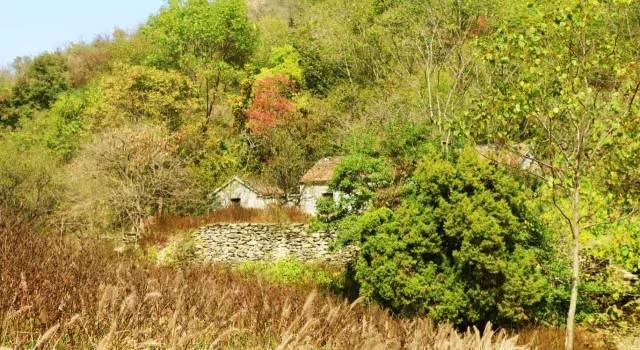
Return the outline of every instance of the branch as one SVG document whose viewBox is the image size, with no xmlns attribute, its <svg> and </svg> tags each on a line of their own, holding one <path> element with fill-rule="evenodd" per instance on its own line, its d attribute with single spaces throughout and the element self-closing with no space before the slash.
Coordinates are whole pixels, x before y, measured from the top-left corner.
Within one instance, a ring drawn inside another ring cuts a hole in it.
<svg viewBox="0 0 640 350">
<path fill-rule="evenodd" d="M 530 160 L 544 167 L 549 168 L 555 175 L 555 172 L 562 172 L 560 169 L 551 164 L 541 160 L 537 157 L 533 157 L 527 154 L 523 154 L 507 148 L 504 149 L 515 154 L 519 156 L 524 159 Z M 498 164 L 509 165 L 504 162 L 497 159 L 489 156 L 489 154 L 484 154 L 477 152 L 480 156 L 486 159 L 491 162 Z M 530 170 L 521 168 L 527 175 L 530 175 L 542 180 L 546 179 L 545 177 Z M 566 190 L 567 188 L 563 185 L 553 185 L 562 188 Z"/>
<path fill-rule="evenodd" d="M 570 163 L 569 157 L 561 142 L 555 137 L 553 133 L 542 119 L 535 113 L 533 113 L 534 118 L 538 121 L 538 122 L 545 130 L 548 136 L 549 141 L 553 144 L 555 144 L 560 151 L 560 153 L 564 159 L 567 163 Z"/>
<path fill-rule="evenodd" d="M 552 188 L 552 201 L 557 210 L 560 212 L 563 217 L 567 222 L 570 226 L 572 226 L 572 222 L 568 215 L 566 214 L 565 210 L 561 208 L 559 204 L 557 202 L 556 194 L 554 190 Z"/>
<path fill-rule="evenodd" d="M 630 115 L 631 113 L 631 109 L 633 105 L 635 99 L 640 89 L 640 82 L 639 80 L 635 87 L 634 92 L 632 96 L 628 105 L 627 111 L 627 115 Z"/>
</svg>

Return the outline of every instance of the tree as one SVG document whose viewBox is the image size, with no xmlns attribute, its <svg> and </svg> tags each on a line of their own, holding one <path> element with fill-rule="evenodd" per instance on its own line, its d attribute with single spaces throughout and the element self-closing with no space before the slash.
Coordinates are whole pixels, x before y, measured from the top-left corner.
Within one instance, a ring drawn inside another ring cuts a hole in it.
<svg viewBox="0 0 640 350">
<path fill-rule="evenodd" d="M 305 156 L 304 150 L 299 141 L 295 139 L 284 129 L 275 129 L 268 133 L 269 140 L 266 145 L 269 156 L 263 166 L 263 171 L 268 179 L 276 184 L 288 194 L 293 193 L 297 193 L 298 190 L 299 180 L 308 168 L 309 164 Z"/>
<path fill-rule="evenodd" d="M 323 110 L 318 113 L 317 108 L 323 108 L 313 102 L 318 102 L 299 92 L 298 82 L 283 75 L 261 77 L 253 86 L 253 96 L 248 95 L 247 100 L 238 105 L 236 115 L 236 127 L 245 137 L 251 151 L 251 160 L 257 163 L 255 168 L 262 169 L 261 174 L 272 182 L 277 184 L 288 193 L 295 192 L 298 184 L 298 180 L 317 159 L 331 154 L 335 120 L 333 116 Z"/>
<path fill-rule="evenodd" d="M 478 103 L 478 116 L 473 134 L 476 139 L 502 144 L 525 141 L 535 144 L 534 158 L 542 167 L 548 180 L 553 204 L 566 223 L 571 237 L 572 285 L 567 324 L 566 349 L 573 349 L 573 338 L 580 280 L 580 262 L 581 234 L 595 225 L 604 224 L 594 220 L 589 212 L 590 204 L 585 196 L 585 186 L 600 183 L 598 176 L 608 170 L 608 162 L 615 153 L 627 149 L 638 142 L 632 138 L 638 131 L 637 121 L 640 104 L 637 97 L 640 90 L 640 73 L 632 55 L 636 41 L 633 33 L 638 31 L 638 24 L 627 16 L 636 9 L 629 2 L 587 1 L 569 1 L 567 6 L 551 9 L 542 4 L 531 6 L 526 27 L 516 23 L 503 23 L 492 35 L 481 41 L 484 58 L 488 65 L 487 90 Z M 620 216 L 634 215 L 635 209 L 612 210 L 608 221 Z"/>
<path fill-rule="evenodd" d="M 45 109 L 49 108 L 56 98 L 59 93 L 68 89 L 69 85 L 68 80 L 68 70 L 66 60 L 62 54 L 56 53 L 45 53 L 35 58 L 18 77 L 13 89 L 13 103 L 15 107 L 25 107 L 39 109 Z"/>
<path fill-rule="evenodd" d="M 62 93 L 58 98 L 46 115 L 50 120 L 50 130 L 38 130 L 45 139 L 46 146 L 65 161 L 69 161 L 76 153 L 84 140 L 87 123 L 85 112 L 88 107 L 98 98 L 99 91 L 95 89 L 79 89 L 69 93 Z"/>
<path fill-rule="evenodd" d="M 418 90 L 417 102 L 419 110 L 434 127 L 433 134 L 447 147 L 452 144 L 459 124 L 465 124 L 460 118 L 467 105 L 468 97 L 477 80 L 475 65 L 476 61 L 468 49 L 469 43 L 474 37 L 484 35 L 487 30 L 487 13 L 490 6 L 484 1 L 464 1 L 434 2 L 409 0 L 397 1 L 374 1 L 374 10 L 380 16 L 378 21 L 383 28 L 389 44 L 393 49 L 390 54 L 397 70 L 409 77 L 415 77 Z"/>
<path fill-rule="evenodd" d="M 147 60 L 156 67 L 179 69 L 192 78 L 199 90 L 203 106 L 205 131 L 213 116 L 214 108 L 230 85 L 238 82 L 242 74 L 237 70 L 245 64 L 255 48 L 257 36 L 248 18 L 246 4 L 240 0 L 221 0 L 210 2 L 206 0 L 173 1 L 157 15 L 152 17 L 141 30 L 141 35 L 156 46 L 157 50 Z"/>
<path fill-rule="evenodd" d="M 298 110 L 296 105 L 292 100 L 293 95 L 297 89 L 297 84 L 281 74 L 276 76 L 266 77 L 256 82 L 253 88 L 254 99 L 246 112 L 248 119 L 248 127 L 254 133 L 260 134 L 271 128 L 275 127 L 278 124 L 286 123 L 296 116 Z"/>
<path fill-rule="evenodd" d="M 13 119 L 10 114 L 11 114 L 11 107 L 10 103 L 12 87 L 14 83 L 13 75 L 6 69 L 0 69 L 0 125 L 4 125 L 10 123 Z"/>
<path fill-rule="evenodd" d="M 301 57 L 297 50 L 292 45 L 284 45 L 284 46 L 273 48 L 267 67 L 261 69 L 261 71 L 256 78 L 256 80 L 262 80 L 260 79 L 276 76 L 284 76 L 289 79 L 295 80 L 300 85 L 304 84 L 304 71 L 300 65 Z"/>
<path fill-rule="evenodd" d="M 507 325 L 514 325 L 537 321 L 545 310 L 553 309 L 557 291 L 552 284 L 550 264 L 553 260 L 550 237 L 540 224 L 537 209 L 529 204 L 532 192 L 503 169 L 482 161 L 473 149 L 464 149 L 450 161 L 431 149 L 425 156 L 404 188 L 401 202 L 395 210 L 384 207 L 367 211 L 348 227 L 343 229 L 343 238 L 358 243 L 360 250 L 355 269 L 355 278 L 360 284 L 362 293 L 403 316 L 426 315 L 437 321 L 449 321 L 459 325 L 483 324 L 489 321 Z"/>
<path fill-rule="evenodd" d="M 151 216 L 179 210 L 197 201 L 196 188 L 192 177 L 186 163 L 177 155 L 177 145 L 174 138 L 166 133 L 161 127 L 141 124 L 136 126 L 117 129 L 98 135 L 93 143 L 89 144 L 72 168 L 75 173 L 71 176 L 79 183 L 74 186 L 77 192 L 75 201 L 76 208 L 70 211 L 81 210 L 80 215 L 92 215 L 91 211 L 97 208 L 103 215 L 108 214 L 107 222 L 114 228 L 129 230 L 132 236 L 139 238 L 144 229 L 143 220 Z"/>
<path fill-rule="evenodd" d="M 87 110 L 95 127 L 118 126 L 131 122 L 150 121 L 164 123 L 169 129 L 174 131 L 180 128 L 184 122 L 193 116 L 197 107 L 197 91 L 189 79 L 177 71 L 165 71 L 151 67 L 122 65 L 115 68 L 113 73 L 99 81 L 99 85 L 103 98 Z"/>
<path fill-rule="evenodd" d="M 104 37 L 99 37 L 91 43 L 77 43 L 70 46 L 67 50 L 66 54 L 68 58 L 69 82 L 72 87 L 80 87 L 85 85 L 89 82 L 108 70 L 110 64 L 114 60 L 115 56 L 112 47 L 118 39 L 114 39 L 113 42 Z"/>
<path fill-rule="evenodd" d="M 0 68 L 0 99 L 2 99 L 10 94 L 12 85 L 13 85 L 13 75 L 8 69 Z"/>
<path fill-rule="evenodd" d="M 15 126 L 22 117 L 31 118 L 35 112 L 49 108 L 59 93 L 69 89 L 67 66 L 65 57 L 58 53 L 45 53 L 32 60 L 28 59 L 17 59 L 14 65 L 17 71 L 17 75 L 11 87 L 10 93 L 0 91 L 0 123 L 10 126 Z"/>
</svg>

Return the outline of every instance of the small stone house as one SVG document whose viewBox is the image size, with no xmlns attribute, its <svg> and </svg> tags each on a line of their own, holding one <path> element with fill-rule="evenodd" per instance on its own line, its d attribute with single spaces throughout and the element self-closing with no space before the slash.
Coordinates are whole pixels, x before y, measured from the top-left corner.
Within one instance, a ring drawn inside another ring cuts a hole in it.
<svg viewBox="0 0 640 350">
<path fill-rule="evenodd" d="M 212 194 L 214 204 L 214 208 L 221 208 L 235 206 L 239 206 L 245 208 L 264 209 L 271 205 L 282 204 L 286 202 L 286 197 L 284 191 L 277 187 L 264 184 L 257 181 L 245 179 L 235 176 L 217 189 Z"/>
<path fill-rule="evenodd" d="M 329 188 L 329 183 L 337 167 L 342 159 L 341 157 L 333 157 L 331 158 L 324 158 L 318 161 L 300 180 L 300 188 L 299 207 L 305 214 L 313 215 L 317 215 L 317 201 L 323 197 L 329 197 L 336 201 L 339 199 L 339 193 L 332 192 Z"/>
</svg>

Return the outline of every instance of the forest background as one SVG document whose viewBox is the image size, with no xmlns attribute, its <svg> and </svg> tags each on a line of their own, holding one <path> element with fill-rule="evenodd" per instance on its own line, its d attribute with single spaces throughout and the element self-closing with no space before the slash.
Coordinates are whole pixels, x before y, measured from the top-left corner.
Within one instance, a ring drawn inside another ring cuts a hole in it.
<svg viewBox="0 0 640 350">
<path fill-rule="evenodd" d="M 491 322 L 505 327 L 587 325 L 626 332 L 637 328 L 640 288 L 633 280 L 640 271 L 640 229 L 638 225 L 640 100 L 640 3 L 631 0 L 506 2 L 498 0 L 460 1 L 369 0 L 365 1 L 287 1 L 171 1 L 133 33 L 116 30 L 114 34 L 29 58 L 17 58 L 11 69 L 0 71 L 0 230 L 118 239 L 127 233 L 144 238 L 149 217 L 206 215 L 211 209 L 210 192 L 235 174 L 249 175 L 296 194 L 300 176 L 321 157 L 344 156 L 330 186 L 346 195 L 339 203 L 325 202 L 312 226 L 337 228 L 343 243 L 360 245 L 360 255 L 348 274 L 357 293 L 401 317 L 424 316 L 463 327 Z M 491 145 L 491 157 L 478 155 L 477 145 Z M 513 158 L 525 158 L 534 167 L 513 166 Z"/>
</svg>

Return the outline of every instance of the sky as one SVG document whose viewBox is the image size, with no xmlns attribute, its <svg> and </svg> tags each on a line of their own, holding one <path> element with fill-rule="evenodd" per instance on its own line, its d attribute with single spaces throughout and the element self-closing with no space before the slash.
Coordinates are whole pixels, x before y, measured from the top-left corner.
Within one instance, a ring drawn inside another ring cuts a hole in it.
<svg viewBox="0 0 640 350">
<path fill-rule="evenodd" d="M 82 40 L 91 41 L 100 34 L 111 34 L 116 27 L 128 30 L 134 29 L 151 15 L 156 12 L 165 4 L 167 0 L 0 0 L 0 67 L 7 67 L 17 56 L 33 56 L 45 51 L 53 51 L 70 43 Z"/>
</svg>

